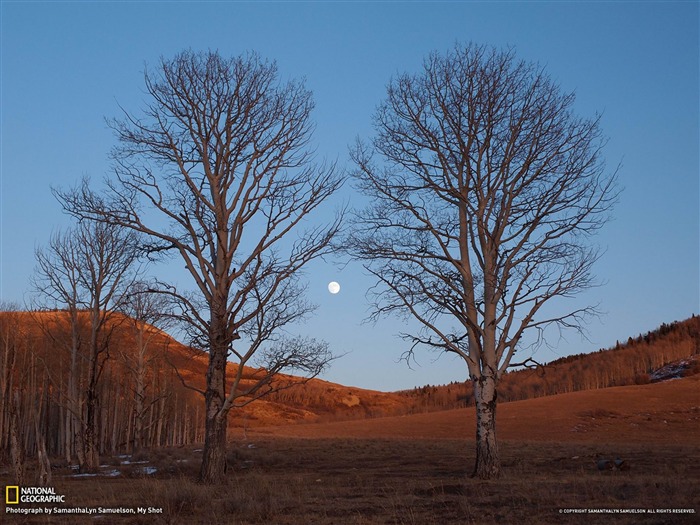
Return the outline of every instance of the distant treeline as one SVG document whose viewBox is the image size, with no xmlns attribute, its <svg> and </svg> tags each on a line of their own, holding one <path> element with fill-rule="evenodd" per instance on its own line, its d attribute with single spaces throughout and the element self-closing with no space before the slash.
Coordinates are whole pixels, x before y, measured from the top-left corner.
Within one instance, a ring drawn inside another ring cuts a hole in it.
<svg viewBox="0 0 700 525">
<path fill-rule="evenodd" d="M 657 329 L 623 342 L 617 342 L 613 348 L 600 350 L 592 353 L 567 356 L 533 369 L 523 369 L 507 373 L 498 385 L 498 399 L 502 402 L 513 401 L 577 391 L 646 383 L 650 382 L 650 373 L 669 363 L 700 354 L 700 317 L 693 316 L 687 320 L 662 325 Z M 413 400 L 416 406 L 428 410 L 456 408 L 473 405 L 471 384 L 453 382 L 447 385 L 419 387 L 399 393 Z M 684 373 L 691 374 L 699 372 L 697 363 Z"/>
</svg>

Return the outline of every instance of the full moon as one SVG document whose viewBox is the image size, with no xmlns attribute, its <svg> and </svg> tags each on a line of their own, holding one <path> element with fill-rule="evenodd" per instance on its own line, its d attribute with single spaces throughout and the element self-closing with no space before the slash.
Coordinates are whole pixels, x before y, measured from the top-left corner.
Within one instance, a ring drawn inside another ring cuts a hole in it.
<svg viewBox="0 0 700 525">
<path fill-rule="evenodd" d="M 340 286 L 338 282 L 333 281 L 328 284 L 328 289 L 331 294 L 337 294 L 340 290 Z"/>
</svg>

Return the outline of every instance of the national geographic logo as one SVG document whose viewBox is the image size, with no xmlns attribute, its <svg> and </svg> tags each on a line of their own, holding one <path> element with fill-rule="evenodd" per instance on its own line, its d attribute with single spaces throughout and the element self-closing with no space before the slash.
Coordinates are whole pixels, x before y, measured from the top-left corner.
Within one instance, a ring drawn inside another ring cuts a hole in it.
<svg viewBox="0 0 700 525">
<path fill-rule="evenodd" d="M 54 487 L 33 487 L 5 486 L 5 501 L 6 505 L 13 505 L 21 503 L 65 503 L 65 495 L 56 494 Z"/>
<path fill-rule="evenodd" d="M 6 486 L 5 495 L 5 503 L 9 505 L 10 504 L 19 504 L 19 486 Z"/>
</svg>

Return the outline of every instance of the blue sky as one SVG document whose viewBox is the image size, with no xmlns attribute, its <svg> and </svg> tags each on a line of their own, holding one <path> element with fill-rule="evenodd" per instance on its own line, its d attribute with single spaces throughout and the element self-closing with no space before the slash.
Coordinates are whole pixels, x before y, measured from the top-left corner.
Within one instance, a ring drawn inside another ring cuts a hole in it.
<svg viewBox="0 0 700 525">
<path fill-rule="evenodd" d="M 316 146 L 319 154 L 349 167 L 347 147 L 357 137 L 371 135 L 371 116 L 392 74 L 417 71 L 426 53 L 446 50 L 457 42 L 515 46 L 518 57 L 541 63 L 565 91 L 577 91 L 576 110 L 584 117 L 602 111 L 602 130 L 610 138 L 605 153 L 610 168 L 621 163 L 620 180 L 624 190 L 613 220 L 596 239 L 607 251 L 595 270 L 604 284 L 577 299 L 578 303 L 599 303 L 606 315 L 588 326 L 590 342 L 572 333 L 550 340 L 554 348 L 543 348 L 535 355 L 541 361 L 615 345 L 615 341 L 700 312 L 699 121 L 698 2 L 60 2 L 13 2 L 1 1 L 1 59 L 0 300 L 22 303 L 27 299 L 35 247 L 46 243 L 52 232 L 71 223 L 50 193 L 50 185 L 68 187 L 85 174 L 100 180 L 109 168 L 108 154 L 115 141 L 103 118 L 118 116 L 120 105 L 136 113 L 143 104 L 143 68 L 187 48 L 218 51 L 231 56 L 250 50 L 277 61 L 283 77 L 304 78 L 315 97 Z M 405 345 L 393 335 L 406 329 L 402 321 L 389 319 L 376 325 L 361 324 L 368 312 L 364 293 L 373 282 L 353 264 L 341 269 L 330 262 L 317 262 L 308 269 L 309 298 L 320 306 L 315 316 L 299 331 L 328 341 L 335 352 L 346 353 L 323 378 L 345 384 L 384 390 L 465 380 L 466 367 L 454 358 L 422 352 L 412 370 L 398 360 Z M 186 283 L 186 277 L 173 267 L 153 270 Z M 348 184 L 338 201 L 362 202 Z M 332 297 L 325 289 L 330 279 L 341 282 L 342 292 Z"/>
</svg>

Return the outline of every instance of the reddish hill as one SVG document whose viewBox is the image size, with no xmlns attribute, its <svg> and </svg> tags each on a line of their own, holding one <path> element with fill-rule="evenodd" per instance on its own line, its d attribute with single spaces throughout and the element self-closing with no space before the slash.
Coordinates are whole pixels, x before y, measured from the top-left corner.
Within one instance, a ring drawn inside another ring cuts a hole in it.
<svg viewBox="0 0 700 525">
<path fill-rule="evenodd" d="M 206 353 L 183 345 L 153 326 L 143 326 L 145 346 L 140 353 L 137 341 L 139 322 L 116 313 L 111 318 L 101 340 L 99 395 L 100 446 L 107 451 L 129 449 L 135 441 L 136 427 L 142 427 L 144 435 L 141 441 L 147 446 L 178 445 L 202 441 L 205 377 L 208 358 Z M 27 435 L 30 450 L 35 446 L 33 414 L 37 410 L 36 399 L 41 400 L 38 409 L 48 435 L 54 436 L 47 445 L 51 454 L 62 454 L 66 446 L 66 437 L 72 433 L 69 411 L 71 406 L 82 404 L 82 398 L 72 403 L 70 395 L 70 378 L 73 374 L 82 386 L 87 375 L 86 342 L 88 338 L 88 323 L 86 314 L 79 315 L 75 353 L 68 314 L 62 311 L 46 312 L 0 312 L 0 453 L 9 441 L 12 398 L 18 395 L 22 426 Z M 399 395 L 342 386 L 319 380 L 305 381 L 301 378 L 280 374 L 278 382 L 294 386 L 231 412 L 230 426 L 246 428 L 265 425 L 338 418 L 349 419 L 408 412 L 412 401 Z M 263 370 L 245 368 L 241 388 L 245 389 Z M 70 373 L 73 352 L 77 360 L 75 374 Z M 231 363 L 228 372 L 230 378 L 236 373 L 237 367 Z M 137 388 L 139 377 L 143 388 Z"/>
<path fill-rule="evenodd" d="M 142 442 L 147 446 L 178 445 L 203 441 L 203 399 L 199 391 L 203 391 L 207 359 L 205 353 L 178 343 L 167 334 L 150 326 L 146 327 L 147 343 L 140 366 L 144 385 L 142 403 L 137 403 L 136 380 L 139 360 L 135 334 L 139 324 L 124 316 L 115 316 L 111 322 L 108 339 L 104 339 L 105 351 L 100 361 L 99 410 L 101 448 L 106 451 L 128 450 L 133 446 L 137 417 L 144 434 Z M 350 433 L 382 432 L 386 435 L 464 435 L 462 425 L 474 425 L 468 411 L 421 415 L 418 419 L 394 418 L 408 426 L 388 424 L 386 417 L 376 424 L 366 419 L 464 407 L 472 393 L 469 384 L 457 384 L 434 387 L 428 386 L 408 392 L 388 393 L 344 386 L 317 379 L 307 381 L 283 374 L 280 381 L 295 385 L 232 412 L 229 425 L 236 436 L 254 428 L 338 420 L 362 420 L 339 427 Z M 29 450 L 35 446 L 33 414 L 38 410 L 41 423 L 50 439 L 47 445 L 51 454 L 63 454 L 70 429 L 68 389 L 70 373 L 70 332 L 66 312 L 0 312 L 0 451 L 7 448 L 12 401 L 15 391 L 19 397 L 19 408 Z M 570 390 L 600 388 L 626 381 L 648 382 L 637 374 L 640 369 L 648 372 L 677 356 L 687 357 L 700 346 L 700 319 L 695 318 L 671 324 L 608 351 L 558 360 L 542 370 L 514 372 L 506 375 L 499 390 L 500 401 L 564 393 Z M 612 405 L 603 390 L 595 390 L 587 397 L 570 397 L 570 404 L 581 400 L 579 412 L 601 410 L 608 412 L 565 422 L 572 438 L 592 427 L 619 423 L 621 412 Z M 510 415 L 519 405 L 515 403 L 502 403 L 499 408 L 502 437 L 524 435 L 536 438 L 536 430 L 518 429 L 516 423 L 529 420 L 519 415 L 509 422 Z M 625 422 L 625 430 L 642 435 L 647 427 L 635 416 Z M 648 395 L 640 386 L 621 391 L 621 396 Z M 79 352 L 78 381 L 82 382 L 87 374 Z M 543 399 L 526 410 L 536 411 L 553 401 Z M 244 378 L 251 381 L 260 370 L 245 368 Z M 698 367 L 690 362 L 681 373 L 690 373 Z M 288 432 L 307 432 L 305 425 Z M 230 365 L 230 375 L 236 371 L 235 365 Z M 669 387 L 662 383 L 659 392 Z M 548 409 L 542 408 L 543 419 Z"/>
<path fill-rule="evenodd" d="M 279 374 L 277 383 L 286 387 L 241 408 L 234 410 L 229 423 L 234 427 L 255 427 L 263 425 L 283 424 L 336 419 L 356 419 L 404 413 L 414 410 L 410 399 L 398 394 L 345 386 L 314 378 L 309 380 L 286 374 Z M 207 361 L 206 353 L 185 346 L 171 340 L 169 361 L 178 371 L 187 384 L 203 390 Z M 246 389 L 263 370 L 246 367 L 244 369 L 242 388 Z M 228 378 L 234 376 L 237 370 L 237 365 L 230 363 L 227 369 Z"/>
<path fill-rule="evenodd" d="M 692 375 L 700 372 L 700 366 L 697 357 L 700 353 L 700 317 L 694 316 L 686 320 L 662 325 L 655 330 L 620 343 L 609 349 L 602 349 L 593 353 L 567 356 L 535 369 L 529 369 L 510 372 L 504 376 L 499 385 L 498 395 L 501 402 L 514 401 L 578 391 L 647 383 L 653 380 L 652 373 L 669 363 L 678 363 L 676 373 L 683 375 Z M 428 410 L 440 410 L 463 407 L 473 404 L 471 385 L 463 383 L 453 383 L 448 385 L 426 386 L 400 393 L 412 399 L 417 409 Z"/>
<path fill-rule="evenodd" d="M 678 444 L 695 443 L 700 432 L 700 374 L 691 377 L 646 385 L 636 385 L 578 392 L 501 404 L 498 408 L 498 435 L 503 440 L 564 442 L 608 442 Z M 259 435 L 312 438 L 356 437 L 361 438 L 460 439 L 473 439 L 475 432 L 475 408 L 464 408 L 436 412 L 362 420 L 260 428 L 254 432 Z"/>
</svg>

